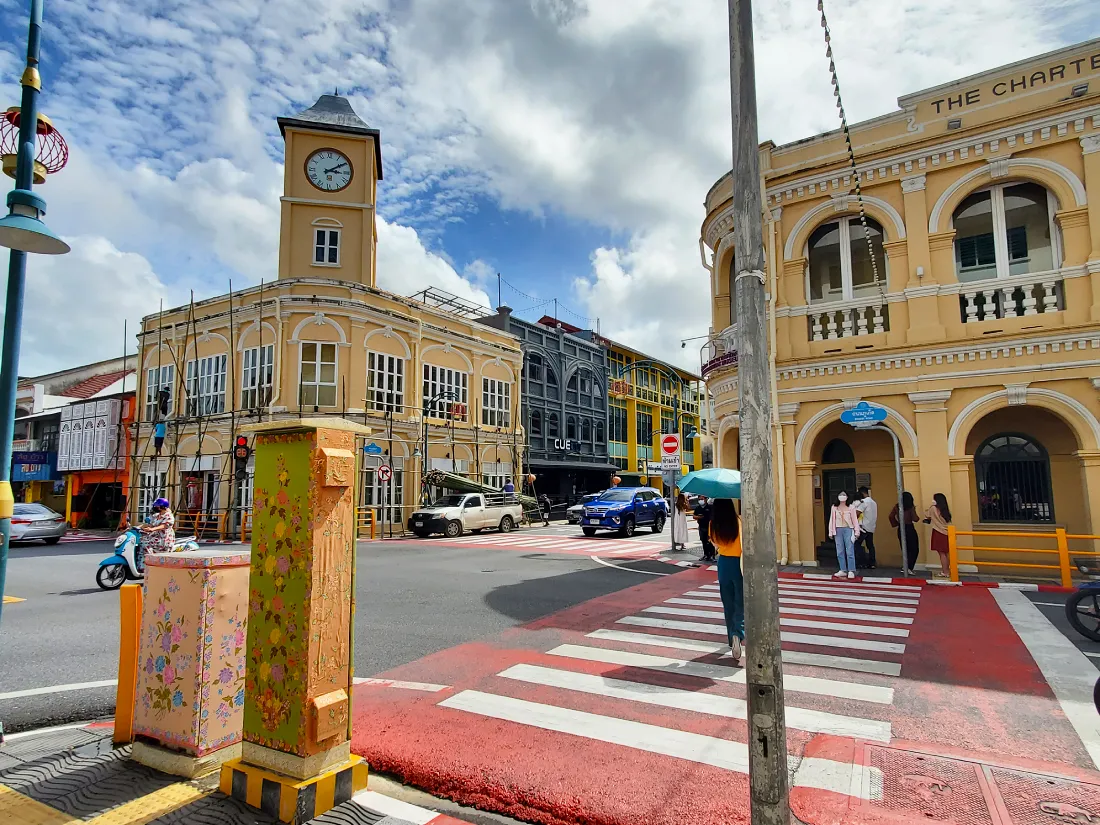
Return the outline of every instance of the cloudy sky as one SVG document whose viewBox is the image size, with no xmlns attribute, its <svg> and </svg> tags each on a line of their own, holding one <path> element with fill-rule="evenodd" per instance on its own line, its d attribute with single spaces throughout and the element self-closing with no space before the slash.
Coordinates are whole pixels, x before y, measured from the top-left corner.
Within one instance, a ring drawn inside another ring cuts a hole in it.
<svg viewBox="0 0 1100 825">
<path fill-rule="evenodd" d="M 31 260 L 20 373 L 33 374 L 122 353 L 122 318 L 134 325 L 163 298 L 171 305 L 218 293 L 275 277 L 282 148 L 275 118 L 310 106 L 317 96 L 337 88 L 382 136 L 385 180 L 379 194 L 379 285 L 405 294 L 433 285 L 495 306 L 497 271 L 508 281 L 502 298 L 526 317 L 538 317 L 556 297 L 564 319 L 599 318 L 602 331 L 636 347 L 696 366 L 697 348 L 680 349 L 680 339 L 708 332 L 707 277 L 699 262 L 698 238 L 706 190 L 729 167 L 730 143 L 726 0 L 167 0 L 46 0 L 42 107 L 69 138 L 70 165 L 40 189 L 49 202 L 48 221 L 74 248 L 67 257 Z M 903 94 L 1100 34 L 1100 3 L 1078 0 L 827 0 L 848 117 L 860 120 L 893 110 Z M 762 140 L 791 141 L 836 126 L 815 0 L 758 1 L 755 19 Z M 16 105 L 26 30 L 26 0 L 0 0 L 0 87 Z"/>
</svg>

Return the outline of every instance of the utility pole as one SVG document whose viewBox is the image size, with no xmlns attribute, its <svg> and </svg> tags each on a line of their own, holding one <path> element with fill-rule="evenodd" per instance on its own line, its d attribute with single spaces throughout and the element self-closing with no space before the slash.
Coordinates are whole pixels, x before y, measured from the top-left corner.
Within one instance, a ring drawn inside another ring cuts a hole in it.
<svg viewBox="0 0 1100 825">
<path fill-rule="evenodd" d="M 743 566 L 745 590 L 750 799 L 751 825 L 790 825 L 786 734 L 779 617 L 771 421 L 772 417 L 765 301 L 761 189 L 751 0 L 728 0 L 730 40 L 733 147 L 733 194 L 735 246 L 735 293 L 739 318 L 738 345 L 739 353 L 738 372 L 742 490 Z"/>
</svg>

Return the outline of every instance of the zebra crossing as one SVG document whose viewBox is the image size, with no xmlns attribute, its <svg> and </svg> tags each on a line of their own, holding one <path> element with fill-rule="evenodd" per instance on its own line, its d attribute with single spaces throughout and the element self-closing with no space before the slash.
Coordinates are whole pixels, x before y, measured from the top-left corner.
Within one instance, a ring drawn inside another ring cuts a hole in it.
<svg viewBox="0 0 1100 825">
<path fill-rule="evenodd" d="M 729 720 L 747 720 L 746 671 L 729 657 L 718 583 L 708 580 L 586 633 L 583 638 L 552 647 L 538 661 L 514 663 L 474 690 L 461 690 L 439 702 L 443 708 L 666 757 L 703 763 L 742 774 L 748 772 L 746 726 L 729 728 Z M 876 769 L 842 761 L 799 757 L 808 737 L 820 734 L 886 744 L 892 740 L 890 714 L 896 696 L 892 682 L 900 677 L 907 639 L 918 617 L 922 591 L 919 586 L 781 578 L 779 599 L 786 710 L 793 785 L 872 799 L 882 789 Z M 643 716 L 648 711 L 692 714 L 695 729 L 686 731 Z M 589 696 L 599 700 L 598 709 L 585 706 Z"/>
<path fill-rule="evenodd" d="M 523 532 L 468 535 L 455 538 L 434 539 L 434 541 L 457 546 L 472 545 L 486 548 L 533 552 L 543 552 L 570 555 L 598 555 L 613 558 L 652 558 L 668 547 L 664 544 L 651 540 L 610 538 L 605 536 L 587 537 L 581 536 L 536 534 Z"/>
</svg>

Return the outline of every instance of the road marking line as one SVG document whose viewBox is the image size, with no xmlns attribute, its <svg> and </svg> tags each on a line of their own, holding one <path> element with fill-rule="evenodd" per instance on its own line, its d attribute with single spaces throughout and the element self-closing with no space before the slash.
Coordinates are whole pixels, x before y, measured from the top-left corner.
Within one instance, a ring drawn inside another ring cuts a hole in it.
<svg viewBox="0 0 1100 825">
<path fill-rule="evenodd" d="M 852 638 L 781 632 L 781 640 L 801 644 L 903 654 L 905 649 L 905 644 L 881 642 L 876 640 L 852 639 Z M 676 621 L 638 616 L 631 616 L 617 620 L 618 624 L 702 633 L 726 637 L 726 630 L 724 624 L 708 624 L 697 622 Z"/>
<path fill-rule="evenodd" d="M 839 630 L 861 634 L 905 637 L 909 636 L 909 631 L 900 628 L 880 627 L 873 625 L 858 625 L 854 624 L 790 618 L 783 617 L 781 610 L 780 624 L 785 626 L 833 630 Z M 642 609 L 641 613 L 652 613 L 668 615 L 683 616 L 691 618 L 723 618 L 722 612 L 695 610 L 684 608 L 654 606 Z M 860 618 L 853 615 L 851 618 Z"/>
<path fill-rule="evenodd" d="M 604 560 L 595 555 L 589 557 L 594 561 L 604 566 L 635 573 L 657 576 L 663 576 L 672 575 L 669 573 L 648 571 L 625 567 Z"/>
<path fill-rule="evenodd" d="M 364 808 L 402 822 L 408 822 L 414 825 L 426 825 L 439 816 L 437 812 L 416 806 L 398 799 L 382 795 L 376 792 L 367 790 L 359 793 L 352 797 L 352 801 Z"/>
<path fill-rule="evenodd" d="M 782 577 L 779 578 L 780 583 L 793 584 L 798 584 L 806 580 L 819 580 L 815 582 L 805 582 L 810 583 L 825 582 L 842 586 L 852 587 L 865 586 L 885 587 L 895 590 L 904 591 L 904 590 L 920 592 L 923 587 L 915 585 L 909 585 L 893 584 L 891 579 L 886 577 L 876 577 L 864 576 L 858 581 L 841 580 L 835 579 L 832 574 L 804 574 L 802 579 Z"/>
<path fill-rule="evenodd" d="M 475 691 L 464 691 L 445 700 L 440 706 L 556 732 L 708 765 L 748 775 L 748 747 L 743 743 L 646 724 Z M 856 786 L 852 779 L 853 764 L 811 757 L 801 758 L 788 756 L 788 766 L 793 775 L 793 785 L 849 795 Z M 862 783 L 862 787 L 881 786 L 881 772 L 869 769 L 877 774 L 878 783 Z"/>
<path fill-rule="evenodd" d="M 0 700 L 3 700 L 74 691 L 117 686 L 117 679 L 67 684 L 9 692 L 0 694 Z"/>
<path fill-rule="evenodd" d="M 1032 601 L 1031 603 L 1036 605 L 1057 607 L 1064 608 L 1066 603 L 1056 603 L 1046 602 Z"/>
<path fill-rule="evenodd" d="M 807 607 L 850 609 L 860 611 L 872 611 L 880 613 L 914 614 L 918 611 L 916 607 L 900 606 L 871 603 L 858 603 L 846 601 L 834 601 L 821 596 L 821 601 L 813 598 L 802 598 L 790 597 L 781 595 L 778 602 L 782 605 L 799 605 Z"/>
<path fill-rule="evenodd" d="M 1069 639 L 1064 636 L 1022 592 L 1014 589 L 992 588 L 991 592 L 998 605 L 1030 653 L 1096 766 L 1100 769 L 1100 733 L 1096 721 L 1096 709 L 1093 703 L 1093 689 L 1098 677 L 1096 668 Z"/>
<path fill-rule="evenodd" d="M 600 648 L 566 644 L 553 649 L 547 654 L 565 657 L 690 676 L 739 684 L 746 684 L 746 671 L 742 668 L 717 665 L 671 657 L 655 656 L 605 648 Z M 822 695 L 886 705 L 893 704 L 894 690 L 890 688 L 784 673 L 784 686 L 789 691 Z"/>
<path fill-rule="evenodd" d="M 830 618 L 849 618 L 855 620 L 888 622 L 898 624 L 912 624 L 914 618 L 888 615 L 852 612 L 862 610 L 895 610 L 911 612 L 916 610 L 905 608 L 881 608 L 871 605 L 839 604 L 827 602 L 817 602 L 779 598 L 781 613 Z M 671 598 L 664 602 L 668 604 L 708 607 L 715 607 L 717 603 L 713 601 L 698 600 L 679 598 Z M 843 611 L 822 609 L 830 607 L 843 607 L 852 609 Z M 800 608 L 788 606 L 793 603 L 807 606 Z"/>
<path fill-rule="evenodd" d="M 498 674 L 502 677 L 527 683 L 687 711 L 737 719 L 747 719 L 747 702 L 743 699 L 611 678 L 520 663 Z M 891 723 L 806 709 L 789 704 L 786 707 L 786 722 L 788 726 L 799 730 L 865 739 L 888 743 L 891 737 Z"/>
<path fill-rule="evenodd" d="M 898 677 L 902 668 L 899 663 L 854 658 L 802 651 L 782 650 L 783 663 L 796 664 Z M 728 648 L 726 644 L 706 642 L 682 637 L 658 635 L 606 629 L 601 629 L 585 635 L 589 638 L 713 654 L 725 652 Z"/>
<path fill-rule="evenodd" d="M 355 677 L 352 682 L 356 685 L 361 685 L 385 687 L 427 692 L 438 692 L 449 689 L 450 686 L 437 684 L 384 679 L 363 677 Z"/>
<path fill-rule="evenodd" d="M 789 584 L 780 582 L 779 587 L 780 591 L 791 593 L 827 593 L 835 597 L 846 597 L 850 595 L 886 597 L 902 600 L 915 604 L 919 603 L 921 594 L 917 593 L 886 591 L 880 589 L 839 586 L 834 587 L 822 584 Z"/>
<path fill-rule="evenodd" d="M 8 734 L 5 734 L 5 742 L 9 742 L 33 736 L 43 735 L 61 731 L 70 730 L 81 729 L 89 727 L 92 723 L 88 722 L 77 723 L 48 727 Z"/>
</svg>

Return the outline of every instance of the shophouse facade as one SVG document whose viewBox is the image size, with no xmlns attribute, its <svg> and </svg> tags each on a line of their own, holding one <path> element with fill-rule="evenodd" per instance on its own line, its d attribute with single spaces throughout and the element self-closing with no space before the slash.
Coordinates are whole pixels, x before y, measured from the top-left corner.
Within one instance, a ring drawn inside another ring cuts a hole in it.
<svg viewBox="0 0 1100 825">
<path fill-rule="evenodd" d="M 947 495 L 957 528 L 1100 533 L 1100 41 L 1091 41 L 902 97 L 897 111 L 850 128 L 859 177 L 853 176 L 841 130 L 779 146 L 767 141 L 759 149 L 765 189 L 764 234 L 777 408 L 774 424 L 781 557 L 791 564 L 814 565 L 826 537 L 826 517 L 835 493 L 867 484 L 884 511 L 876 535 L 880 563 L 900 565 L 900 550 L 884 516 L 895 498 L 892 442 L 887 433 L 855 430 L 839 421 L 842 413 L 862 400 L 887 408 L 886 426 L 899 438 L 904 485 L 923 510 L 937 492 Z M 726 176 L 708 192 L 701 241 L 711 276 L 713 337 L 704 351 L 702 370 L 714 403 L 717 461 L 728 468 L 738 465 L 737 314 L 733 299 L 732 195 L 734 185 L 758 185 Z M 918 566 L 937 568 L 924 534 Z"/>
<path fill-rule="evenodd" d="M 607 349 L 587 338 L 570 333 L 560 324 L 535 323 L 516 318 L 509 307 L 498 307 L 496 315 L 481 321 L 509 332 L 519 340 L 524 358 L 521 398 L 522 420 L 528 435 L 528 466 L 536 478 L 537 494 L 550 496 L 553 502 L 572 504 L 581 494 L 606 490 L 617 467 L 609 462 L 607 433 L 608 415 L 609 358 Z"/>
<path fill-rule="evenodd" d="M 167 495 L 187 523 L 205 532 L 232 532 L 251 507 L 251 465 L 238 480 L 231 455 L 235 438 L 249 422 L 339 415 L 370 426 L 372 434 L 363 439 L 361 508 L 373 507 L 379 522 L 399 528 L 419 498 L 424 470 L 439 469 L 471 476 L 509 477 L 519 465 L 524 436 L 519 415 L 518 381 L 523 360 L 517 340 L 508 333 L 377 288 L 375 203 L 382 172 L 380 134 L 359 118 L 345 98 L 325 94 L 308 110 L 278 121 L 286 144 L 278 270 L 269 282 L 145 317 L 141 333 L 134 508 L 143 511 L 157 495 Z M 377 471 L 382 463 L 393 467 L 392 478 L 384 482 Z M 157 452 L 156 435 L 159 424 L 165 440 Z"/>
</svg>

